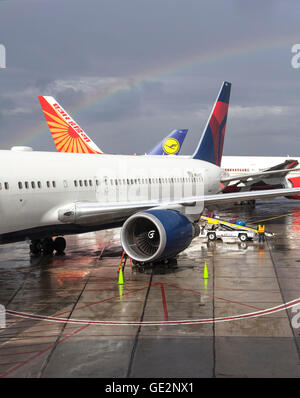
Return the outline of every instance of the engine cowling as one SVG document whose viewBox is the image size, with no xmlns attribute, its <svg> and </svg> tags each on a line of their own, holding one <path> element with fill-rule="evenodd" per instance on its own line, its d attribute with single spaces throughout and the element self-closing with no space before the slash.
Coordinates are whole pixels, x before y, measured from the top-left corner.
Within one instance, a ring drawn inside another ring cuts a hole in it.
<svg viewBox="0 0 300 398">
<path fill-rule="evenodd" d="M 199 235 L 199 226 L 190 222 L 187 217 L 175 210 L 150 210 L 137 213 L 127 219 L 122 228 L 121 233 L 121 241 L 124 249 L 128 256 L 137 261 L 142 263 L 164 260 L 175 256 L 189 246 L 193 238 Z"/>
</svg>

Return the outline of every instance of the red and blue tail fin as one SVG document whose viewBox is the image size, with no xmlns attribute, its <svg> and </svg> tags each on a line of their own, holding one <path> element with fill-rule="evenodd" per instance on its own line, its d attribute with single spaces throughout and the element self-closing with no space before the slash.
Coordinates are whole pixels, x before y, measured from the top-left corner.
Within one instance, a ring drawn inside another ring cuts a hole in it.
<svg viewBox="0 0 300 398">
<path fill-rule="evenodd" d="M 187 133 L 189 131 L 186 129 L 183 129 L 179 130 L 174 130 L 165 138 L 150 151 L 146 153 L 148 154 L 146 155 L 178 155 L 180 151 Z"/>
<path fill-rule="evenodd" d="M 214 164 L 220 166 L 222 157 L 225 132 L 230 96 L 231 83 L 227 82 L 223 82 L 222 86 L 204 131 L 194 155 L 192 157 L 195 159 L 203 160 Z"/>
</svg>

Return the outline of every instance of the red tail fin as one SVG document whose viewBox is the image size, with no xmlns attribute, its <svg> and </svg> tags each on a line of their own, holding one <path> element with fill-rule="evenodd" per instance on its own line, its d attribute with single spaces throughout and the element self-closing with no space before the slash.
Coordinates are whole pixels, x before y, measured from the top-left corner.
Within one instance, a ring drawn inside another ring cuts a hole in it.
<svg viewBox="0 0 300 398">
<path fill-rule="evenodd" d="M 98 154 L 103 154 L 102 150 L 96 145 L 80 127 L 64 110 L 53 97 L 47 96 L 38 96 L 39 100 L 47 122 L 55 144 L 58 151 L 61 152 L 79 153 Z"/>
</svg>

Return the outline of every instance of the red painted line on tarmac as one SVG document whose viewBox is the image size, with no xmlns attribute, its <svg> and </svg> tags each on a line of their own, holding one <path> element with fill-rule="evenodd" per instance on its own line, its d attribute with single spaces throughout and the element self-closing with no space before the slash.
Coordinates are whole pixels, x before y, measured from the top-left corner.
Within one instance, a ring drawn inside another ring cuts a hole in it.
<svg viewBox="0 0 300 398">
<path fill-rule="evenodd" d="M 236 301 L 215 296 L 214 295 L 214 298 L 220 300 L 239 305 L 248 307 L 254 309 L 261 310 L 261 308 L 247 304 Z M 165 285 L 179 289 L 179 290 L 191 292 L 196 294 L 200 295 L 202 294 L 201 291 L 198 291 L 191 289 L 182 288 L 176 285 L 166 283 Z M 212 297 L 213 297 L 213 296 L 207 293 L 206 294 L 207 296 Z"/>
<path fill-rule="evenodd" d="M 160 284 L 161 290 L 163 304 L 164 314 L 164 320 L 167 321 L 168 321 L 168 313 L 166 299 L 164 285 L 163 283 Z"/>
<path fill-rule="evenodd" d="M 198 324 L 213 323 L 244 319 L 260 317 L 261 316 L 270 314 L 284 310 L 292 307 L 300 303 L 300 298 L 291 301 L 271 308 L 250 313 L 225 317 L 210 318 L 204 319 L 176 320 L 178 321 L 126 321 L 128 322 L 120 321 L 96 321 L 77 319 L 57 318 L 59 317 L 37 315 L 33 314 L 24 313 L 13 311 L 9 311 L 10 314 L 15 316 L 33 319 L 39 319 L 46 320 L 50 322 L 56 322 L 76 324 L 91 325 L 124 326 L 140 326 L 138 325 L 147 326 L 162 326 L 185 325 Z"/>
<path fill-rule="evenodd" d="M 7 327 L 3 330 L 9 331 L 7 332 L 12 332 L 16 329 L 23 329 L 30 328 L 30 326 L 24 325 L 25 326 L 13 327 Z M 34 333 L 45 332 L 45 331 L 45 330 L 40 329 L 38 330 L 29 330 L 31 331 L 25 330 L 21 332 L 19 332 L 23 334 Z M 39 328 L 43 327 L 48 329 L 46 331 L 50 331 L 53 330 L 57 330 L 57 327 L 49 328 L 49 324 L 44 324 L 46 325 L 38 325 Z M 68 326 L 64 329 L 67 330 L 76 328 L 76 326 Z M 1 337 L 6 335 L 0 334 L 0 338 Z"/>
<path fill-rule="evenodd" d="M 84 305 L 77 308 L 74 308 L 76 309 L 72 312 L 75 312 L 84 308 L 86 308 L 94 305 L 101 304 L 101 303 L 115 299 L 119 299 L 120 297 L 120 295 L 116 295 L 105 299 L 99 300 L 99 301 Z M 148 288 L 148 286 L 145 286 L 145 287 L 128 292 L 124 293 L 123 293 L 122 297 L 144 290 Z M 69 311 L 65 311 L 55 315 L 55 316 L 59 316 L 71 312 Z"/>
<path fill-rule="evenodd" d="M 19 362 L 21 361 L 17 362 L 13 362 L 5 363 L 0 363 L 0 366 L 7 366 L 17 364 L 21 363 Z"/>
<path fill-rule="evenodd" d="M 6 358 L 8 356 L 22 355 L 31 354 L 39 352 L 38 350 L 34 351 L 24 352 L 20 352 L 8 353 L 4 354 Z"/>
<path fill-rule="evenodd" d="M 0 378 L 3 378 L 7 376 L 20 368 L 24 366 L 41 355 L 45 353 L 53 347 L 54 347 L 55 344 L 51 344 L 50 346 L 40 351 L 36 354 L 32 356 L 25 361 L 20 362 L 18 365 L 1 374 L 0 373 Z M 65 341 L 81 331 L 89 326 L 90 325 L 85 325 L 79 328 L 71 334 L 66 337 L 58 342 L 57 345 Z"/>
<path fill-rule="evenodd" d="M 53 337 L 57 337 L 61 334 L 57 333 L 59 334 L 48 335 L 42 336 L 30 336 L 18 337 L 14 337 L 14 335 L 4 335 L 0 336 L 0 337 L 5 336 L 3 337 L 9 338 L 9 341 L 15 341 L 20 340 L 33 339 L 48 338 Z M 68 336 L 65 334 L 61 336 Z M 1 339 L 0 341 L 1 343 Z"/>
<path fill-rule="evenodd" d="M 51 344 L 54 342 L 45 342 L 41 343 L 33 343 L 21 345 L 6 346 L 2 347 L 0 345 L 0 350 L 12 349 L 16 349 L 26 347 L 40 346 L 41 345 Z M 11 340 L 10 340 L 7 342 L 15 342 Z"/>
</svg>

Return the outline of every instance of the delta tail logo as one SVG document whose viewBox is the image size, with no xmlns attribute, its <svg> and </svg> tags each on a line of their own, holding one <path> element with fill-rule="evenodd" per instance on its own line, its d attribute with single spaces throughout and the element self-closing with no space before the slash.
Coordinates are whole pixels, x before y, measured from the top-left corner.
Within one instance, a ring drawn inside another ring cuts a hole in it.
<svg viewBox="0 0 300 398">
<path fill-rule="evenodd" d="M 53 97 L 45 96 L 38 96 L 44 114 L 58 152 L 62 152 L 96 154 L 101 154 L 103 153 L 99 147 L 94 143 L 80 127 L 64 110 Z"/>
<path fill-rule="evenodd" d="M 222 86 L 212 111 L 199 144 L 193 156 L 193 158 L 207 161 L 220 167 L 222 156 L 228 110 L 230 97 L 231 83 L 227 82 L 223 82 Z"/>
</svg>

